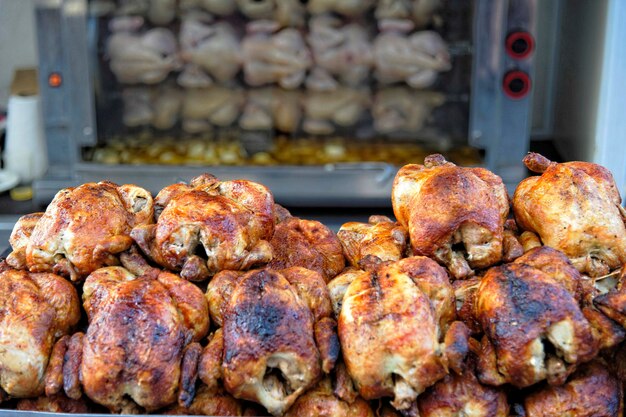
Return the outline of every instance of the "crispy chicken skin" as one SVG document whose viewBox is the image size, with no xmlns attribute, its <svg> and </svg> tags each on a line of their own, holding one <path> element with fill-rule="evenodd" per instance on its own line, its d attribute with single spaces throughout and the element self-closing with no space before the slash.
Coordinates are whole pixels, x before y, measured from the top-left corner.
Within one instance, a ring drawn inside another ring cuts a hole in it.
<svg viewBox="0 0 626 417">
<path fill-rule="evenodd" d="M 273 195 L 264 185 L 245 180 L 221 181 L 207 173 L 193 179 L 189 185 L 177 184 L 164 188 L 154 200 L 158 217 L 156 224 L 140 226 L 132 230 L 131 235 L 145 254 L 161 266 L 179 272 L 182 277 L 189 280 L 203 280 L 222 270 L 246 270 L 254 266 L 269 262 L 273 256 L 268 242 L 274 231 Z"/>
<path fill-rule="evenodd" d="M 282 415 L 296 399 L 315 383 L 323 374 L 331 371 L 339 354 L 339 346 L 328 291 L 321 274 L 299 267 L 293 267 L 279 271 L 265 269 L 251 271 L 242 276 L 233 276 L 237 281 L 235 288 L 215 299 L 219 302 L 227 302 L 227 308 L 212 306 L 212 310 L 221 311 L 223 327 L 218 329 L 203 352 L 199 368 L 199 377 L 210 387 L 216 386 L 218 379 L 222 378 L 226 389 L 235 397 L 260 403 L 273 415 Z"/>
<path fill-rule="evenodd" d="M 530 170 L 542 174 L 522 180 L 516 190 L 513 199 L 513 210 L 518 224 L 523 230 L 537 233 L 544 245 L 560 250 L 569 257 L 578 270 L 593 277 L 604 275 L 626 263 L 626 214 L 620 205 L 621 199 L 613 177 L 607 169 L 593 163 L 581 162 L 555 163 L 536 153 L 529 153 L 524 159 L 524 163 Z"/>
<path fill-rule="evenodd" d="M 482 279 L 475 295 L 475 315 L 485 334 L 482 343 L 483 350 L 479 362 L 478 370 L 481 381 L 493 385 L 499 385 L 507 382 L 519 388 L 531 385 L 547 378 L 550 384 L 560 384 L 574 370 L 576 365 L 591 360 L 598 352 L 598 345 L 591 328 L 572 293 L 550 274 L 522 262 L 517 262 L 490 269 Z"/>
<path fill-rule="evenodd" d="M 75 188 L 69 188 L 59 191 L 43 214 L 37 213 L 23 217 L 16 223 L 10 239 L 13 251 L 6 260 L 10 265 L 19 269 L 28 269 L 32 272 L 53 272 L 68 277 L 73 281 L 82 280 L 92 272 L 101 267 L 119 264 L 118 254 L 130 248 L 132 241 L 130 234 L 131 229 L 136 226 L 153 223 L 153 199 L 148 191 L 133 185 L 119 185 L 109 182 L 87 183 Z"/>
<path fill-rule="evenodd" d="M 68 333 L 80 318 L 80 307 L 77 292 L 71 284 L 61 277 L 51 273 L 33 273 L 15 270 L 2 263 L 0 267 L 0 389 L 12 397 L 21 398 L 38 396 L 44 394 L 44 379 L 55 341 Z"/>
<path fill-rule="evenodd" d="M 486 268 L 499 262 L 503 256 L 504 224 L 509 211 L 509 203 L 506 189 L 500 177 L 482 168 L 469 168 L 459 167 L 447 161 L 439 153 L 425 158 L 424 165 L 413 164 L 407 165 L 400 169 L 394 181 L 392 191 L 392 202 L 394 213 L 399 223 L 408 229 L 413 254 L 431 257 L 447 267 L 455 279 L 470 277 L 476 268 Z"/>
<path fill-rule="evenodd" d="M 593 305 L 606 316 L 626 329 L 626 265 L 620 272 L 615 288 L 610 289 L 608 292 L 598 295 L 593 298 Z"/>
<path fill-rule="evenodd" d="M 335 233 L 318 221 L 300 219 L 293 216 L 281 222 L 276 226 L 276 230 L 270 242 L 272 247 L 274 257 L 268 266 L 273 269 L 282 269 L 297 266 L 320 272 L 327 283 L 345 268 L 345 260 L 341 244 Z"/>
<path fill-rule="evenodd" d="M 398 262 L 379 265 L 375 271 L 368 271 L 356 276 L 346 290 L 339 315 L 338 328 L 343 356 L 348 371 L 362 397 L 369 400 L 389 396 L 394 397 L 392 404 L 396 409 L 403 410 L 408 409 L 420 393 L 446 375 L 448 367 L 458 368 L 453 364 L 462 360 L 467 350 L 467 328 L 459 322 L 454 322 L 441 345 L 442 333 L 440 322 L 445 317 L 454 318 L 454 303 L 453 292 L 444 269 L 431 259 L 424 257 L 411 257 Z"/>
<path fill-rule="evenodd" d="M 471 363 L 467 364 L 461 375 L 453 374 L 447 375 L 424 393 L 418 397 L 417 404 L 421 417 L 455 417 L 460 416 L 483 417 L 509 417 L 509 407 L 506 394 L 503 390 L 481 384 L 474 372 L 473 358 Z"/>
<path fill-rule="evenodd" d="M 87 404 L 82 398 L 77 400 L 68 398 L 64 393 L 60 393 L 50 396 L 40 396 L 36 398 L 23 399 L 17 402 L 16 407 L 17 410 L 30 411 L 36 411 L 54 413 L 63 413 L 86 414 L 90 412 Z"/>
<path fill-rule="evenodd" d="M 375 257 L 382 261 L 396 261 L 402 258 L 406 249 L 408 235 L 405 229 L 385 216 L 371 216 L 367 223 L 353 222 L 349 222 L 342 225 L 337 235 L 342 245 L 344 254 L 349 263 L 354 267 L 359 267 L 360 262 L 367 257 Z"/>
<path fill-rule="evenodd" d="M 590 417 L 594 416 L 613 417 L 623 416 L 623 391 L 622 384 L 608 372 L 606 363 L 597 360 L 584 365 L 570 377 L 567 383 L 561 386 L 543 386 L 527 396 L 524 400 L 524 417 Z"/>
<path fill-rule="evenodd" d="M 115 412 L 137 412 L 140 406 L 149 412 L 171 404 L 178 399 L 184 405 L 189 405 L 193 397 L 197 363 L 201 350 L 197 342 L 207 334 L 209 324 L 208 307 L 201 289 L 173 274 L 149 267 L 136 253 L 122 253 L 121 260 L 125 267 L 118 266 L 102 268 L 94 272 L 86 279 L 83 289 L 83 303 L 89 322 L 86 334 L 76 333 L 68 343 L 63 366 L 63 388 L 70 398 L 80 398 L 81 388 L 89 398 Z"/>
<path fill-rule="evenodd" d="M 293 406 L 286 412 L 285 417 L 375 417 L 374 412 L 366 401 L 359 397 L 355 398 L 352 402 L 342 400 L 334 393 L 332 381 L 330 377 L 326 376 L 313 388 L 297 399 Z"/>
</svg>

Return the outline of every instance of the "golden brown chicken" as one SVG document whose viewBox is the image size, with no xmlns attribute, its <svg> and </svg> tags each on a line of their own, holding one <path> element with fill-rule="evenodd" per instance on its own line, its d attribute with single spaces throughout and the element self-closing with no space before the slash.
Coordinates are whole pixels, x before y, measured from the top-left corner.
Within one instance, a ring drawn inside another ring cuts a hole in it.
<svg viewBox="0 0 626 417">
<path fill-rule="evenodd" d="M 499 388 L 487 386 L 480 383 L 475 374 L 476 357 L 472 351 L 463 367 L 462 374 L 451 374 L 447 375 L 424 393 L 418 397 L 417 403 L 420 417 L 452 417 L 461 416 L 484 417 L 509 417 L 509 407 L 505 391 Z M 473 351 L 479 348 L 478 343 L 471 338 L 470 346 L 474 345 Z"/>
<path fill-rule="evenodd" d="M 480 381 L 493 385 L 500 385 L 507 382 L 517 387 L 525 387 L 546 379 L 552 384 L 561 384 L 575 368 L 577 364 L 589 361 L 598 353 L 598 342 L 595 338 L 591 326 L 579 308 L 576 289 L 579 276 L 567 259 L 556 251 L 546 248 L 537 248 L 512 263 L 490 269 L 482 279 L 475 296 L 475 315 L 485 334 L 482 341 L 482 351 L 478 368 Z M 545 262 L 551 253 L 552 264 Z"/>
<path fill-rule="evenodd" d="M 272 414 L 281 415 L 309 388 L 314 385 L 323 374 L 331 371 L 340 352 L 328 291 L 320 273 L 299 267 L 293 267 L 279 271 L 265 269 L 251 271 L 243 275 L 233 275 L 237 285 L 222 292 L 220 296 L 209 299 L 227 303 L 226 308 L 211 306 L 212 311 L 218 311 L 222 316 L 223 327 L 217 330 L 203 353 L 199 368 L 199 377 L 211 388 L 217 385 L 218 379 L 223 379 L 224 386 L 234 397 L 260 403 Z"/>
<path fill-rule="evenodd" d="M 623 415 L 623 388 L 621 383 L 609 373 L 607 364 L 600 361 L 594 361 L 584 365 L 562 386 L 542 386 L 524 398 L 523 417 L 617 417 Z"/>
<path fill-rule="evenodd" d="M 80 310 L 79 299 L 75 289 L 70 283 L 61 277 L 50 273 L 32 273 L 12 269 L 4 263 L 0 263 L 0 389 L 11 397 L 20 398 L 41 396 L 44 392 L 44 378 L 55 341 L 68 333 L 80 318 Z"/>
<path fill-rule="evenodd" d="M 134 226 L 153 223 L 153 199 L 148 191 L 133 185 L 125 185 L 119 186 L 110 182 L 87 183 L 75 188 L 69 188 L 59 191 L 44 213 L 36 213 L 24 216 L 15 225 L 10 240 L 13 251 L 6 260 L 9 264 L 18 269 L 28 269 L 32 272 L 54 272 L 68 277 L 73 281 L 81 280 L 100 267 L 119 264 L 118 254 L 130 248 L 132 241 L 129 234 Z"/>
<path fill-rule="evenodd" d="M 17 410 L 30 411 L 36 411 L 54 413 L 63 413 L 86 414 L 90 411 L 88 406 L 84 399 L 80 399 L 76 400 L 68 398 L 64 393 L 60 393 L 50 396 L 40 396 L 36 398 L 23 399 L 17 402 L 16 407 Z"/>
<path fill-rule="evenodd" d="M 64 348 L 59 349 L 58 356 L 64 358 L 60 371 L 50 376 L 50 381 L 62 380 L 62 384 L 51 384 L 45 388 L 48 395 L 57 393 L 62 387 L 70 398 L 81 398 L 81 389 L 90 399 L 114 412 L 137 412 L 141 408 L 150 411 L 172 404 L 177 398 L 182 405 L 189 405 L 193 398 L 197 364 L 201 349 L 197 342 L 207 334 L 209 324 L 208 307 L 200 288 L 175 275 L 149 267 L 137 253 L 130 252 L 120 255 L 125 268 L 119 266 L 102 268 L 94 272 L 86 279 L 83 289 L 83 303 L 89 322 L 86 333 L 75 333 Z"/>
<path fill-rule="evenodd" d="M 408 229 L 413 254 L 431 257 L 447 267 L 454 278 L 465 278 L 471 276 L 476 268 L 485 268 L 500 262 L 503 256 L 504 225 L 509 211 L 509 203 L 506 189 L 500 177 L 483 168 L 469 168 L 459 167 L 445 160 L 443 156 L 436 154 L 425 158 L 424 165 L 410 164 L 400 169 L 394 181 L 392 191 L 392 202 L 394 213 L 399 223 Z"/>
<path fill-rule="evenodd" d="M 342 245 L 344 254 L 349 263 L 354 267 L 359 267 L 361 261 L 367 258 L 372 257 L 381 261 L 396 261 L 402 258 L 406 249 L 408 235 L 405 229 L 387 217 L 383 216 L 371 216 L 367 223 L 353 222 L 349 222 L 342 225 L 337 235 Z"/>
<path fill-rule="evenodd" d="M 343 355 L 347 369 L 362 397 L 369 400 L 389 396 L 393 397 L 392 405 L 399 410 L 408 410 L 419 394 L 445 376 L 450 368 L 458 370 L 467 351 L 468 330 L 461 322 L 453 322 L 455 316 L 454 295 L 445 270 L 431 259 L 424 257 L 412 257 L 393 263 L 381 264 L 373 271 L 362 271 L 347 288 L 339 315 L 338 329 Z"/>
<path fill-rule="evenodd" d="M 610 172 L 605 168 L 595 164 L 584 162 L 555 163 L 536 153 L 530 153 L 524 159 L 524 164 L 532 171 L 543 174 L 523 180 L 516 189 L 513 200 L 513 209 L 517 222 L 523 230 L 536 233 L 545 245 L 558 249 L 570 258 L 578 270 L 591 276 L 599 276 L 604 275 L 626 263 L 626 213 L 620 205 L 621 199 L 615 182 Z"/>
<path fill-rule="evenodd" d="M 374 412 L 366 401 L 359 397 L 355 398 L 352 402 L 343 400 L 336 395 L 334 391 L 332 382 L 330 377 L 326 376 L 313 388 L 297 399 L 293 406 L 285 413 L 284 417 L 375 417 Z"/>
<path fill-rule="evenodd" d="M 341 244 L 334 232 L 318 221 L 301 219 L 294 217 L 281 221 L 276 227 L 275 233 L 270 242 L 273 250 L 274 257 L 268 266 L 273 269 L 282 269 L 297 266 L 320 272 L 327 283 L 345 268 L 345 260 Z"/>
<path fill-rule="evenodd" d="M 246 270 L 254 266 L 269 262 L 273 256 L 268 242 L 274 231 L 273 195 L 264 185 L 245 180 L 221 181 L 211 175 L 205 174 L 191 180 L 190 185 L 176 184 L 164 188 L 154 200 L 158 217 L 156 224 L 139 226 L 132 230 L 131 235 L 146 255 L 162 266 L 180 273 L 182 277 L 189 280 L 203 280 L 222 270 Z"/>
</svg>

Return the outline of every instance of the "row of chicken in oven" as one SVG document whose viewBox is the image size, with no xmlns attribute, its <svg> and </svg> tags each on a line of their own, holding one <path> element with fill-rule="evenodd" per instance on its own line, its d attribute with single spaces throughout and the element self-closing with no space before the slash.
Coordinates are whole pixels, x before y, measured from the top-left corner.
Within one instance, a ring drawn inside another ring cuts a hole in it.
<svg viewBox="0 0 626 417">
<path fill-rule="evenodd" d="M 274 20 L 282 26 L 304 26 L 307 14 L 316 15 L 327 13 L 335 13 L 352 18 L 362 16 L 375 8 L 375 18 L 380 19 L 411 19 L 417 26 L 422 27 L 430 23 L 439 5 L 440 0 L 295 0 L 117 0 L 117 4 L 111 3 L 107 9 L 119 15 L 137 15 L 147 17 L 150 22 L 157 25 L 167 25 L 171 23 L 180 15 L 185 15 L 194 10 L 202 10 L 216 16 L 230 16 L 238 11 L 247 18 L 256 20 L 261 19 Z"/>
<path fill-rule="evenodd" d="M 251 181 L 220 181 L 209 174 L 164 188 L 155 198 L 139 187 L 101 182 L 60 191 L 45 212 L 24 216 L 16 225 L 10 240 L 13 250 L 2 267 L 0 286 L 0 398 L 32 398 L 18 403 L 21 408 L 84 410 L 90 401 L 116 412 L 157 412 L 218 415 L 251 415 L 406 416 L 477 415 L 482 416 L 622 416 L 626 355 L 626 271 L 626 216 L 612 175 L 600 166 L 584 162 L 553 163 L 535 153 L 525 157 L 526 166 L 539 174 L 520 183 L 511 202 L 500 178 L 484 168 L 461 168 L 434 154 L 426 158 L 423 165 L 407 165 L 397 173 L 391 197 L 396 221 L 373 215 L 368 223 L 345 223 L 336 235 L 321 223 L 297 218 L 275 203 L 269 189 Z M 75 333 L 81 311 L 75 286 L 81 289 L 86 323 Z"/>
<path fill-rule="evenodd" d="M 175 85 L 164 85 L 159 87 L 130 87 L 123 89 L 122 95 L 124 106 L 122 121 L 127 127 L 151 126 L 157 129 L 170 129 L 180 122 L 183 130 L 188 133 L 206 133 L 216 129 L 237 125 L 244 130 L 273 130 L 289 133 L 301 132 L 326 135 L 334 133 L 337 128 L 353 127 L 371 116 L 373 130 L 379 134 L 418 133 L 427 123 L 434 109 L 445 103 L 445 95 L 437 92 L 417 91 L 401 87 L 390 87 L 378 90 L 373 94 L 366 88 L 359 89 L 344 87 L 331 91 L 295 91 L 271 87 L 246 90 L 216 86 L 204 88 L 182 89 Z"/>
<path fill-rule="evenodd" d="M 407 20 L 384 20 L 379 23 L 380 33 L 372 35 L 364 25 L 354 22 L 348 24 L 333 16 L 323 15 L 311 19 L 306 34 L 295 28 L 281 28 L 277 22 L 264 20 L 248 22 L 245 35 L 237 32 L 237 24 L 194 13 L 182 20 L 178 38 L 171 29 L 159 27 L 145 30 L 142 17 L 118 17 L 111 20 L 109 25 L 112 32 L 107 41 L 106 52 L 111 70 L 120 82 L 134 84 L 138 83 L 153 84 L 161 82 L 174 72 L 178 73 L 177 82 L 184 87 L 206 87 L 215 83 L 226 84 L 233 81 L 241 71 L 246 84 L 253 87 L 276 84 L 286 89 L 293 89 L 305 84 L 309 90 L 337 90 L 341 85 L 356 86 L 363 84 L 373 73 L 380 84 L 405 83 L 414 88 L 424 88 L 432 85 L 440 72 L 450 70 L 450 58 L 446 44 L 436 31 L 413 31 L 414 24 Z"/>
</svg>

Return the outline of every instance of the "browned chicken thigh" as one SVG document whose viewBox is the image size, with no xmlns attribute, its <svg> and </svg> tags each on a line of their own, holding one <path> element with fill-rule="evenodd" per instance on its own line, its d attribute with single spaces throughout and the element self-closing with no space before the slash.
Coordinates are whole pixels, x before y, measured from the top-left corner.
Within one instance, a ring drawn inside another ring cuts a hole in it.
<svg viewBox="0 0 626 417">
<path fill-rule="evenodd" d="M 513 208 L 517 222 L 523 230 L 536 233 L 544 244 L 559 250 L 569 257 L 578 270 L 593 277 L 604 275 L 626 263 L 626 213 L 620 205 L 621 201 L 620 195 L 611 173 L 605 168 L 592 163 L 582 162 L 555 163 L 536 153 L 530 153 L 523 160 L 528 169 L 543 175 L 527 178 L 521 182 L 515 192 L 513 200 Z"/>
<path fill-rule="evenodd" d="M 44 392 L 44 377 L 47 370 L 55 341 L 67 334 L 80 318 L 80 310 L 79 299 L 75 289 L 70 283 L 61 277 L 50 273 L 32 273 L 11 269 L 4 263 L 0 263 L 0 390 L 12 397 L 20 398 L 41 396 Z"/>
<path fill-rule="evenodd" d="M 175 275 L 149 267 L 136 253 L 124 253 L 121 258 L 125 268 L 119 266 L 102 268 L 92 273 L 85 282 L 83 289 L 83 302 L 89 323 L 86 334 L 76 333 L 68 343 L 65 353 L 62 348 L 58 355 L 65 356 L 62 368 L 63 389 L 70 398 L 81 398 L 81 389 L 90 399 L 114 412 L 138 412 L 142 406 L 148 412 L 171 404 L 177 400 L 185 406 L 193 399 L 197 362 L 201 349 L 197 342 L 207 334 L 209 324 L 208 307 L 200 288 Z M 62 388 L 58 386 L 45 391 L 52 395 Z"/>
<path fill-rule="evenodd" d="M 352 266 L 359 267 L 360 262 L 369 257 L 374 257 L 381 261 L 396 261 L 402 258 L 406 249 L 408 235 L 405 229 L 385 216 L 371 216 L 367 223 L 353 222 L 349 222 L 342 225 L 337 235 L 342 245 L 345 257 Z"/>
<path fill-rule="evenodd" d="M 16 405 L 16 410 L 45 412 L 52 413 L 62 413 L 85 414 L 89 413 L 89 409 L 87 403 L 82 398 L 77 400 L 68 398 L 64 393 L 60 393 L 50 396 L 41 396 L 36 398 L 22 399 Z"/>
<path fill-rule="evenodd" d="M 569 277 L 573 282 L 579 277 L 576 271 L 565 258 L 554 255 L 552 264 L 543 265 L 537 260 L 546 255 L 539 247 L 513 263 L 490 269 L 482 279 L 475 295 L 475 315 L 485 333 L 482 342 L 482 351 L 478 368 L 480 381 L 493 385 L 509 383 L 517 387 L 525 387 L 546 379 L 552 384 L 561 384 L 578 364 L 591 360 L 598 352 L 599 347 L 591 326 L 579 307 L 576 291 L 570 292 L 578 286 L 567 282 L 567 265 L 574 273 Z"/>
<path fill-rule="evenodd" d="M 282 269 L 297 266 L 320 272 L 327 283 L 345 268 L 345 260 L 341 244 L 334 232 L 318 221 L 300 219 L 296 217 L 290 217 L 280 222 L 276 227 L 275 233 L 270 242 L 272 247 L 274 257 L 268 266 L 273 269 Z"/>
<path fill-rule="evenodd" d="M 243 275 L 231 275 L 236 285 L 223 291 L 213 289 L 214 294 L 219 293 L 218 297 L 208 297 L 213 301 L 227 304 L 226 308 L 219 306 L 211 306 L 212 311 L 217 311 L 222 316 L 223 327 L 217 330 L 202 355 L 198 375 L 207 386 L 214 387 L 219 379 L 223 379 L 225 388 L 235 397 L 260 403 L 272 414 L 281 415 L 309 388 L 314 385 L 323 374 L 331 371 L 339 354 L 339 348 L 329 296 L 324 280 L 319 273 L 299 267 L 293 267 L 279 271 L 268 269 L 250 271 Z"/>
<path fill-rule="evenodd" d="M 509 203 L 506 189 L 500 177 L 483 168 L 469 168 L 459 167 L 445 160 L 441 155 L 435 154 L 425 158 L 424 165 L 410 164 L 400 169 L 394 181 L 392 192 L 392 202 L 394 213 L 399 223 L 408 229 L 413 254 L 431 257 L 447 267 L 454 278 L 465 278 L 472 275 L 475 268 L 485 268 L 500 262 L 503 256 L 504 225 L 509 211 Z"/>
<path fill-rule="evenodd" d="M 454 295 L 445 270 L 431 259 L 424 257 L 412 257 L 393 263 L 379 265 L 375 271 L 363 271 L 357 275 L 347 288 L 339 315 L 338 329 L 343 355 L 347 369 L 361 395 L 367 400 L 390 396 L 394 397 L 392 404 L 396 409 L 403 410 L 410 408 L 418 395 L 446 375 L 449 367 L 458 370 L 467 350 L 467 328 L 460 322 L 451 323 L 455 316 Z"/>
<path fill-rule="evenodd" d="M 200 385 L 192 402 L 188 407 L 179 405 L 167 409 L 165 414 L 172 415 L 195 415 L 218 416 L 243 416 L 243 406 L 241 402 L 237 400 L 229 394 L 221 387 L 215 387 L 211 389 L 205 385 Z"/>
<path fill-rule="evenodd" d="M 609 373 L 607 364 L 600 361 L 594 361 L 584 365 L 562 386 L 545 386 L 528 395 L 524 400 L 524 410 L 523 417 L 618 417 L 623 415 L 623 388 L 621 383 Z"/>
<path fill-rule="evenodd" d="M 189 185 L 177 184 L 165 188 L 154 198 L 158 217 L 156 224 L 140 226 L 132 230 L 131 235 L 145 253 L 158 264 L 174 271 L 179 271 L 183 278 L 191 280 L 203 280 L 222 270 L 247 270 L 253 266 L 269 262 L 272 258 L 271 248 L 268 242 L 274 231 L 273 195 L 264 185 L 245 180 L 221 181 L 210 175 L 206 174 L 193 179 Z"/>
<path fill-rule="evenodd" d="M 33 272 L 54 272 L 69 277 L 73 281 L 81 280 L 100 267 L 120 264 L 116 255 L 130 248 L 132 242 L 130 232 L 133 227 L 153 222 L 153 199 L 148 191 L 133 185 L 118 185 L 108 182 L 87 183 L 75 188 L 69 188 L 59 191 L 44 213 L 36 213 L 22 217 L 15 225 L 10 240 L 13 251 L 6 260 L 10 265 L 19 269 L 28 269 Z"/>
</svg>

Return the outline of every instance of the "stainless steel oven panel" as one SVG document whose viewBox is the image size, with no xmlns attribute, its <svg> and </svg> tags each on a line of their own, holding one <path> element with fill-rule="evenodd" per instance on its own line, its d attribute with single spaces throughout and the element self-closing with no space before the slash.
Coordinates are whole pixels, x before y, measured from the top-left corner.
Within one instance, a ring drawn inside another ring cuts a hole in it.
<svg viewBox="0 0 626 417">
<path fill-rule="evenodd" d="M 525 169 L 520 161 L 529 149 L 530 123 L 532 96 L 532 82 L 534 73 L 532 52 L 524 59 L 514 59 L 506 53 L 505 44 L 507 35 L 514 31 L 526 31 L 534 35 L 536 0 L 513 0 L 505 1 L 477 0 L 475 4 L 473 77 L 472 84 L 469 133 L 470 144 L 486 150 L 486 166 L 501 176 L 506 183 L 516 183 L 525 176 Z M 531 83 L 530 90 L 523 98 L 512 98 L 506 95 L 503 86 L 504 78 L 509 71 L 521 71 L 527 74 Z"/>
</svg>

